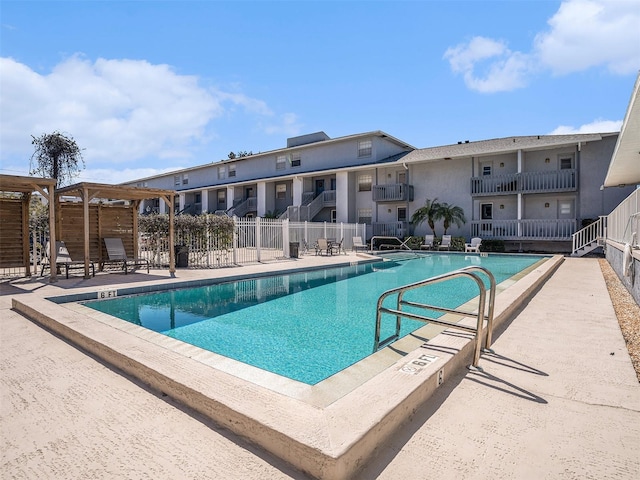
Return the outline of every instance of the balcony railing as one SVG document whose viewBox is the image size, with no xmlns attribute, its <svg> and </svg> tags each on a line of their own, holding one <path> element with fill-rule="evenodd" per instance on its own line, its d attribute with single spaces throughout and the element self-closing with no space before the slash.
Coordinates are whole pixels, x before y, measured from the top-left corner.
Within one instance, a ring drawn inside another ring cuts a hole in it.
<svg viewBox="0 0 640 480">
<path fill-rule="evenodd" d="M 371 226 L 372 228 L 372 235 L 377 236 L 389 236 L 402 238 L 408 234 L 408 222 L 397 221 L 395 222 L 373 222 Z"/>
<path fill-rule="evenodd" d="M 372 186 L 372 195 L 373 201 L 378 202 L 413 201 L 413 186 L 402 183 L 396 183 L 398 184 L 376 185 Z"/>
<path fill-rule="evenodd" d="M 576 231 L 577 223 L 577 219 L 524 219 L 520 220 L 480 220 L 471 222 L 471 237 L 479 237 L 485 239 L 522 240 L 571 240 L 572 236 Z"/>
<path fill-rule="evenodd" d="M 577 189 L 577 176 L 575 168 L 563 170 L 546 172 L 528 172 L 494 176 L 489 176 L 473 177 L 471 180 L 471 193 L 476 196 L 499 195 L 505 195 L 519 193 L 544 193 L 574 191 Z"/>
</svg>

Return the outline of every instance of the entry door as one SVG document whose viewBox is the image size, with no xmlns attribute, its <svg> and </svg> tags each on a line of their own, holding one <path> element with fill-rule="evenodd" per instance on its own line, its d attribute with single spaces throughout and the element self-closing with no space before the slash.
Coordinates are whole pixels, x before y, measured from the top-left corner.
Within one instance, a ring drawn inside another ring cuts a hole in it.
<svg viewBox="0 0 640 480">
<path fill-rule="evenodd" d="M 247 187 L 245 190 L 245 200 L 249 198 L 251 198 L 255 196 L 254 193 L 254 188 L 252 187 Z"/>
<path fill-rule="evenodd" d="M 316 197 L 325 191 L 325 181 L 324 179 L 320 179 L 315 181 L 315 193 Z"/>
</svg>

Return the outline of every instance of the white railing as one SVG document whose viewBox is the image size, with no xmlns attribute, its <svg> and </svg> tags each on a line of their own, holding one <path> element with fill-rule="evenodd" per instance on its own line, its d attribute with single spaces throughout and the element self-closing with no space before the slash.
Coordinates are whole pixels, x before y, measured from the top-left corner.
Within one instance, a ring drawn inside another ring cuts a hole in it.
<svg viewBox="0 0 640 480">
<path fill-rule="evenodd" d="M 323 192 L 307 203 L 304 203 L 308 200 L 308 196 L 303 201 L 303 205 L 297 206 L 288 206 L 286 215 L 279 217 L 283 219 L 287 218 L 293 221 L 311 221 L 324 207 L 331 207 L 336 205 L 336 190 L 328 190 Z"/>
<path fill-rule="evenodd" d="M 257 197 L 249 197 L 244 201 L 233 207 L 227 212 L 229 216 L 233 216 L 242 217 L 246 215 L 247 213 L 257 211 Z"/>
<path fill-rule="evenodd" d="M 395 222 L 373 222 L 371 226 L 372 230 L 374 236 L 390 236 L 402 238 L 407 235 L 408 229 L 408 222 L 397 221 Z"/>
<path fill-rule="evenodd" d="M 545 172 L 526 172 L 502 175 L 474 177 L 471 180 L 471 194 L 476 195 L 510 194 L 517 193 L 534 193 L 549 192 L 572 191 L 577 189 L 577 177 L 575 168 L 564 170 Z"/>
<path fill-rule="evenodd" d="M 607 227 L 606 238 L 621 243 L 631 243 L 633 232 L 637 232 L 636 240 L 640 235 L 640 190 L 636 189 L 611 212 L 607 217 Z"/>
<path fill-rule="evenodd" d="M 372 197 L 373 201 L 378 202 L 401 201 L 413 201 L 413 186 L 402 183 L 396 183 L 398 184 L 378 185 L 374 185 L 372 188 Z"/>
<path fill-rule="evenodd" d="M 522 219 L 520 220 L 477 220 L 471 222 L 471 237 L 480 237 L 484 239 L 527 240 L 570 240 L 573 234 L 576 230 L 576 219 Z"/>
<path fill-rule="evenodd" d="M 605 237 L 606 233 L 606 217 L 600 217 L 599 219 L 583 228 L 572 235 L 572 253 L 575 253 L 579 250 L 591 245 Z"/>
</svg>

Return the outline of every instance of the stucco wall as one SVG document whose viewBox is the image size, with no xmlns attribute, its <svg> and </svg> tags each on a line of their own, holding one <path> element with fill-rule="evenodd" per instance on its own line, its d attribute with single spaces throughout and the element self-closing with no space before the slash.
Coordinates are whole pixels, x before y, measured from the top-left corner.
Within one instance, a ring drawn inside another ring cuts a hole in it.
<svg viewBox="0 0 640 480">
<path fill-rule="evenodd" d="M 634 298 L 636 303 L 640 304 L 640 251 L 635 250 L 634 259 L 633 270 L 636 274 L 631 277 L 625 277 L 622 272 L 623 268 L 623 245 L 616 243 L 608 242 L 606 250 L 606 258 L 624 285 Z"/>
</svg>

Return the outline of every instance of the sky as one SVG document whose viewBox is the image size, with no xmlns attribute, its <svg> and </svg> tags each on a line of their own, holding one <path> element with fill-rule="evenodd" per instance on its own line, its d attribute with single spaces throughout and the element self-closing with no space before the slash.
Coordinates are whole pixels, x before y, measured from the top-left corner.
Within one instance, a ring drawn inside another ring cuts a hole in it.
<svg viewBox="0 0 640 480">
<path fill-rule="evenodd" d="M 640 3 L 636 0 L 548 0 L 278 1 L 56 1 L 0 1 L 0 174 L 28 176 L 34 149 L 32 138 L 58 131 L 74 139 L 82 151 L 85 166 L 76 181 L 118 183 L 227 159 L 230 152 L 248 151 L 259 153 L 286 147 L 286 138 L 323 130 L 331 138 L 380 130 L 418 148 L 513 136 L 619 131 L 640 66 Z"/>
</svg>

